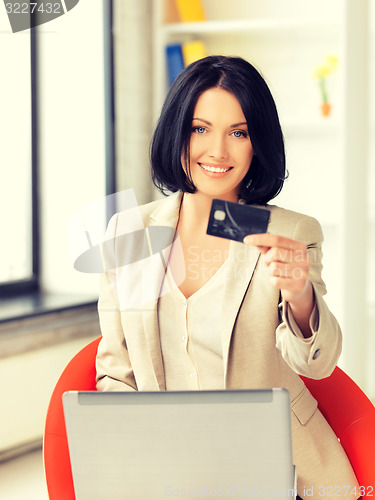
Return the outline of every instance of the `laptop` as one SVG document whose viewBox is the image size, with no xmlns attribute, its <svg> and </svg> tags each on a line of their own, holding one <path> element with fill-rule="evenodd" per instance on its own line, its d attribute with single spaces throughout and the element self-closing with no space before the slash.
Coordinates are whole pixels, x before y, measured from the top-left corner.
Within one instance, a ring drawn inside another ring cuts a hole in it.
<svg viewBox="0 0 375 500">
<path fill-rule="evenodd" d="M 258 390 L 131 392 L 68 392 L 63 395 L 63 401 L 74 486 L 77 500 L 164 500 L 168 498 L 222 497 L 241 498 L 295 498 L 295 470 L 292 453 L 289 393 L 283 389 Z"/>
</svg>

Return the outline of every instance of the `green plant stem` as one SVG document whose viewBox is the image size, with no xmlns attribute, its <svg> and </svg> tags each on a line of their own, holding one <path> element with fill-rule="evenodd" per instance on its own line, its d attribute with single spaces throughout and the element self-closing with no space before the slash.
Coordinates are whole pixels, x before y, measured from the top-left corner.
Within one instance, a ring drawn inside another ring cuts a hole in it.
<svg viewBox="0 0 375 500">
<path fill-rule="evenodd" d="M 325 77 L 324 79 L 323 77 L 319 79 L 319 83 L 322 95 L 322 98 L 324 103 L 328 103 L 328 97 L 326 89 L 326 84 Z"/>
</svg>

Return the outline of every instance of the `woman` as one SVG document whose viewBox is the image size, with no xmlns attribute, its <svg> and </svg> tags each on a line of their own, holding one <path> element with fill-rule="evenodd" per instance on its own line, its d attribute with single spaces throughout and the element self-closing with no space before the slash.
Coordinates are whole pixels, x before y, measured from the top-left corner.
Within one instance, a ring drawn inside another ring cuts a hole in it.
<svg viewBox="0 0 375 500">
<path fill-rule="evenodd" d="M 151 234 L 151 228 L 173 228 L 173 234 L 163 247 L 161 272 L 142 272 L 149 277 L 134 306 L 128 307 L 124 301 L 126 280 L 120 270 L 125 247 L 117 238 L 124 230 L 126 215 L 119 213 L 111 220 L 108 231 L 107 268 L 103 280 L 99 309 L 103 337 L 97 355 L 97 389 L 102 390 L 165 390 L 234 389 L 280 387 L 288 389 L 291 400 L 294 461 L 297 467 L 297 487 L 299 495 L 319 499 L 330 486 L 337 496 L 355 498 L 356 479 L 345 453 L 298 374 L 317 379 L 329 376 L 336 364 L 341 351 L 341 330 L 324 301 L 325 286 L 321 278 L 321 228 L 316 219 L 268 204 L 281 190 L 285 176 L 285 158 L 283 138 L 275 105 L 267 85 L 253 66 L 239 58 L 211 56 L 192 64 L 181 73 L 169 91 L 151 144 L 151 161 L 153 181 L 161 190 L 174 193 L 166 198 L 141 207 L 143 224 Z M 212 198 L 266 207 L 271 212 L 268 234 L 246 236 L 243 244 L 205 234 Z M 150 256 L 155 243 L 148 238 Z M 143 255 L 138 242 L 132 245 Z M 143 287 L 138 279 L 137 290 Z"/>
</svg>

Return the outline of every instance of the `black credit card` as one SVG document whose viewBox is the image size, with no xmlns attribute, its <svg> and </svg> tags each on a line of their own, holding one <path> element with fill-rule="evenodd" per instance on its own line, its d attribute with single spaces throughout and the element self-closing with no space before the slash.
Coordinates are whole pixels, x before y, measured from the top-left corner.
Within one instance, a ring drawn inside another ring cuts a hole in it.
<svg viewBox="0 0 375 500">
<path fill-rule="evenodd" d="M 270 216 L 269 210 L 218 199 L 213 199 L 209 219 L 207 230 L 207 234 L 233 240 L 242 242 L 244 237 L 250 234 L 266 233 Z"/>
</svg>

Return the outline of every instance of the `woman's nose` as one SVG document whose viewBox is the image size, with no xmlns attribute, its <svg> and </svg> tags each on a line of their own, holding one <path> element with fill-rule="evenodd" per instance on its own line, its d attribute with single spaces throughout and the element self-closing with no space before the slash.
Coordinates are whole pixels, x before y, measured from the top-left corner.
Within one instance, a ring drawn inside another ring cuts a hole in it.
<svg viewBox="0 0 375 500">
<path fill-rule="evenodd" d="M 220 158 L 222 159 L 227 157 L 228 155 L 227 145 L 225 140 L 223 137 L 219 136 L 212 136 L 209 148 L 209 156 L 213 158 Z"/>
</svg>

